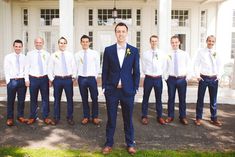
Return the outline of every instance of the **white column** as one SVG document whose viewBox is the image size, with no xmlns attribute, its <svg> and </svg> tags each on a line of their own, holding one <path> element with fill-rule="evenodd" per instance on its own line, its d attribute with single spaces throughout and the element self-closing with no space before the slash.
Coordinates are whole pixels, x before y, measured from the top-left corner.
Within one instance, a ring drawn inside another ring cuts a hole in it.
<svg viewBox="0 0 235 157">
<path fill-rule="evenodd" d="M 1 0 L 0 3 L 0 35 L 2 38 L 0 44 L 0 67 L 4 67 L 3 66 L 4 56 L 12 51 L 12 42 L 13 44 L 12 37 L 12 25 L 11 18 L 12 20 L 11 9 L 11 1 L 5 1 Z M 0 71 L 0 79 L 4 79 L 4 73 L 3 68 L 1 68 Z"/>
<path fill-rule="evenodd" d="M 72 52 L 73 52 L 73 0 L 59 0 L 60 18 L 60 37 L 62 36 L 66 38 L 68 42 L 67 49 L 68 50 Z"/>
<path fill-rule="evenodd" d="M 158 3 L 159 1 L 158 10 L 158 21 L 159 21 L 158 25 L 159 43 L 159 48 L 165 52 L 169 52 L 170 48 L 169 46 L 170 42 L 171 32 L 171 16 L 172 4 L 172 0 L 157 0 Z"/>
</svg>

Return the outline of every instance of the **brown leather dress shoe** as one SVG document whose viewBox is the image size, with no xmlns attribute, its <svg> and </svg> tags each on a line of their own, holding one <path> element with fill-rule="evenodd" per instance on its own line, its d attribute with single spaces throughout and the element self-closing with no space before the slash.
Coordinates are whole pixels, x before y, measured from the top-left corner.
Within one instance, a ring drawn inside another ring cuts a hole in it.
<svg viewBox="0 0 235 157">
<path fill-rule="evenodd" d="M 221 127 L 222 125 L 222 123 L 220 121 L 216 120 L 212 121 L 211 119 L 210 123 L 216 126 Z"/>
<path fill-rule="evenodd" d="M 45 118 L 44 121 L 45 124 L 48 125 L 56 125 L 56 124 L 53 120 L 49 118 Z"/>
<path fill-rule="evenodd" d="M 96 118 L 93 118 L 92 123 L 96 125 L 99 125 L 100 123 L 100 119 Z"/>
<path fill-rule="evenodd" d="M 29 120 L 28 118 L 27 124 L 30 125 L 34 123 L 35 123 L 36 120 L 34 118 L 30 118 Z"/>
<path fill-rule="evenodd" d="M 141 121 L 143 125 L 147 125 L 149 123 L 149 119 L 147 117 L 143 117 Z"/>
<path fill-rule="evenodd" d="M 201 124 L 201 120 L 199 119 L 197 119 L 194 121 L 195 125 L 200 126 Z"/>
<path fill-rule="evenodd" d="M 88 124 L 89 120 L 88 118 L 83 118 L 81 122 L 81 124 L 85 125 Z"/>
<path fill-rule="evenodd" d="M 111 153 L 112 151 L 112 147 L 106 146 L 102 149 L 102 154 L 106 155 L 107 154 Z"/>
<path fill-rule="evenodd" d="M 7 119 L 6 125 L 7 124 L 9 126 L 13 126 L 14 124 L 13 119 Z"/>
<path fill-rule="evenodd" d="M 170 117 L 169 117 L 165 120 L 166 123 L 170 123 L 175 119 Z"/>
<path fill-rule="evenodd" d="M 26 119 L 23 117 L 18 117 L 17 120 L 21 123 L 27 123 L 28 121 L 28 119 Z"/>
<path fill-rule="evenodd" d="M 158 123 L 162 124 L 160 125 L 165 125 L 166 123 L 164 119 L 162 118 L 157 118 Z"/>
<path fill-rule="evenodd" d="M 134 155 L 136 153 L 136 149 L 133 147 L 128 147 L 127 150 L 129 154 Z"/>
<path fill-rule="evenodd" d="M 180 122 L 185 125 L 188 125 L 188 122 L 186 118 L 180 118 Z"/>
</svg>

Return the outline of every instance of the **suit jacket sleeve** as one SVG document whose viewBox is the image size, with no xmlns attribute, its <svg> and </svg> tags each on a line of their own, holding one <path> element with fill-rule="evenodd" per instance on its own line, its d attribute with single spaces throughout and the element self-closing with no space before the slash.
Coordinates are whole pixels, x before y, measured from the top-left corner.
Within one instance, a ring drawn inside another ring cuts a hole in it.
<svg viewBox="0 0 235 157">
<path fill-rule="evenodd" d="M 106 47 L 105 49 L 103 57 L 103 61 L 102 72 L 102 89 L 105 89 L 107 81 L 108 71 L 108 59 L 107 54 L 108 56 L 107 52 L 108 54 L 107 49 Z"/>
<path fill-rule="evenodd" d="M 139 86 L 140 78 L 140 72 L 139 61 L 140 59 L 138 49 L 137 49 L 135 57 L 135 60 L 133 70 L 133 76 L 135 88 L 135 90 L 138 90 Z"/>
</svg>

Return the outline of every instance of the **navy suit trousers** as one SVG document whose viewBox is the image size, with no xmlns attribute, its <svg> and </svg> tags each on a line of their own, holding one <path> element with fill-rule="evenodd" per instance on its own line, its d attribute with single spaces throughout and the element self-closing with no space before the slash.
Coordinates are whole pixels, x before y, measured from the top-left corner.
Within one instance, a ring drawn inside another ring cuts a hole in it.
<svg viewBox="0 0 235 157">
<path fill-rule="evenodd" d="M 88 90 L 90 91 L 90 95 L 92 100 L 92 118 L 97 118 L 98 116 L 98 91 L 96 79 L 95 77 L 85 77 L 79 76 L 78 79 L 79 88 L 82 100 L 83 108 L 83 117 L 86 118 L 90 118 L 90 109 L 88 99 Z"/>
<path fill-rule="evenodd" d="M 170 76 L 169 77 L 167 80 L 168 94 L 168 117 L 174 118 L 175 99 L 176 90 L 177 88 L 179 100 L 179 118 L 185 118 L 186 116 L 186 94 L 187 82 L 185 78 L 178 78 Z"/>
<path fill-rule="evenodd" d="M 202 76 L 202 80 L 199 81 L 198 92 L 198 96 L 196 110 L 196 119 L 202 119 L 203 110 L 204 102 L 204 98 L 206 90 L 207 86 L 209 90 L 210 104 L 211 120 L 216 120 L 217 118 L 217 98 L 218 84 L 218 80 L 215 78 L 211 78 L 204 76 Z"/>
<path fill-rule="evenodd" d="M 67 100 L 67 119 L 73 119 L 73 84 L 72 77 L 70 78 L 65 78 L 55 77 L 54 81 L 53 79 L 54 95 L 54 119 L 56 120 L 60 120 L 60 110 L 61 98 L 63 90 L 65 91 L 65 95 Z"/>
<path fill-rule="evenodd" d="M 39 90 L 41 95 L 42 101 L 41 110 L 42 114 L 42 118 L 44 119 L 48 117 L 49 111 L 49 80 L 47 76 L 42 77 L 38 78 L 30 76 L 29 75 L 30 84 L 30 88 L 29 86 L 30 92 L 30 118 L 36 119 L 38 117 L 37 113 L 38 105 L 38 98 Z"/>
<path fill-rule="evenodd" d="M 22 77 L 22 79 L 15 80 L 17 79 L 11 79 L 10 81 L 7 85 L 7 119 L 13 119 L 14 117 L 14 104 L 16 96 L 17 93 L 18 106 L 17 107 L 17 117 L 23 117 L 24 115 L 24 111 L 25 101 L 26 91 L 27 89 L 25 85 L 25 81 Z"/>
<path fill-rule="evenodd" d="M 117 112 L 119 103 L 121 104 L 123 120 L 124 122 L 125 140 L 128 147 L 132 147 L 135 145 L 134 136 L 134 129 L 132 119 L 134 104 L 134 95 L 132 96 L 126 96 L 122 90 L 123 89 L 115 89 L 111 91 L 113 92 L 107 93 L 105 93 L 106 102 L 107 112 L 108 119 L 106 129 L 106 141 L 105 146 L 109 146 L 112 147 L 114 142 L 114 139 L 113 139 L 115 131 L 116 125 Z"/>
<path fill-rule="evenodd" d="M 162 117 L 162 87 L 163 89 L 162 77 L 154 78 L 146 76 L 144 80 L 144 92 L 142 104 L 142 118 L 145 117 L 147 117 L 148 113 L 148 108 L 149 98 L 152 88 L 154 88 L 156 103 L 155 102 L 156 107 L 156 111 L 157 115 L 158 118 Z"/>
</svg>

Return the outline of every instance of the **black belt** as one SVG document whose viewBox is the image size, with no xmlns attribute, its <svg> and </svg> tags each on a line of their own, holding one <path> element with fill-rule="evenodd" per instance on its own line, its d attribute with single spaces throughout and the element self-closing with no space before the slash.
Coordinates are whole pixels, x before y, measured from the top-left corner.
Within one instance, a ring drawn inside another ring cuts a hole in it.
<svg viewBox="0 0 235 157">
<path fill-rule="evenodd" d="M 145 77 L 151 78 L 155 79 L 163 77 L 161 76 L 163 75 L 153 76 L 149 75 L 145 75 Z"/>
<path fill-rule="evenodd" d="M 217 79 L 217 76 L 215 75 L 210 75 L 212 76 L 200 74 L 201 77 L 206 78 L 213 79 Z"/>
<path fill-rule="evenodd" d="M 185 79 L 187 77 L 185 76 L 174 76 L 170 75 L 168 76 L 176 79 Z"/>
<path fill-rule="evenodd" d="M 24 78 L 12 78 L 9 80 L 24 80 Z"/>
<path fill-rule="evenodd" d="M 60 76 L 56 75 L 55 78 L 60 79 L 72 79 L 72 76 L 70 75 L 64 76 Z"/>
<path fill-rule="evenodd" d="M 45 75 L 39 76 L 35 76 L 29 75 L 30 77 L 35 78 L 47 78 L 49 76 Z"/>
</svg>

